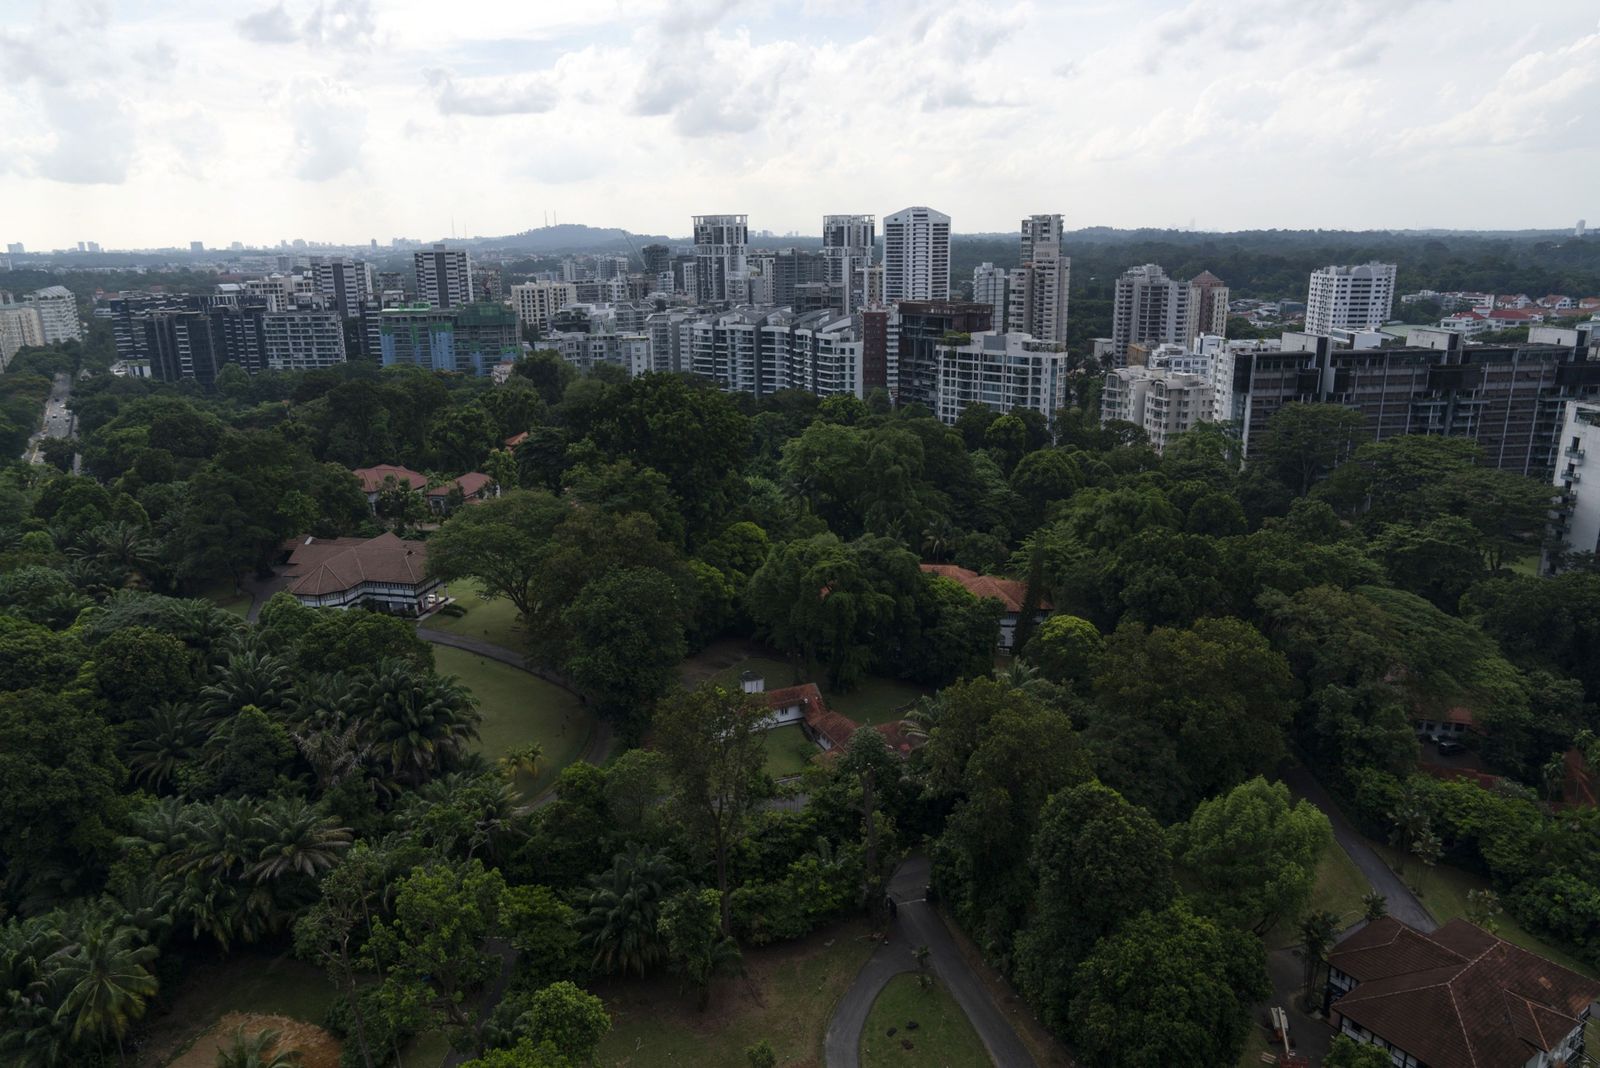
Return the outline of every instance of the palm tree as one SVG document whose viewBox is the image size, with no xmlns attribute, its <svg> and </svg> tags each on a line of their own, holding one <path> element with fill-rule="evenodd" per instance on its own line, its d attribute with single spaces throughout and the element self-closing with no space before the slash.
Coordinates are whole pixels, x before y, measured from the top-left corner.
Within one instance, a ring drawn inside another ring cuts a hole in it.
<svg viewBox="0 0 1600 1068">
<path fill-rule="evenodd" d="M 256 861 L 246 872 L 257 883 L 276 881 L 293 874 L 313 877 L 333 866 L 341 854 L 353 842 L 350 828 L 337 826 L 337 820 L 323 815 L 316 807 L 300 797 L 278 797 L 264 803 L 252 823 L 263 840 Z"/>
<path fill-rule="evenodd" d="M 1036 695 L 1052 685 L 1040 673 L 1036 667 L 1019 657 L 1014 657 L 1004 668 L 998 669 L 993 673 L 996 680 L 1011 690 L 1017 690 L 1029 695 Z"/>
<path fill-rule="evenodd" d="M 477 737 L 478 716 L 475 699 L 454 677 L 418 676 L 414 668 L 398 659 L 382 660 L 362 691 L 364 713 L 374 754 L 386 763 L 396 780 L 416 785 L 426 781 L 466 754 L 466 746 Z"/>
<path fill-rule="evenodd" d="M 159 565 L 159 547 L 143 528 L 134 523 L 116 521 L 94 527 L 67 550 L 68 555 L 113 569 L 118 578 L 117 585 L 128 587 L 143 587 L 148 577 Z"/>
<path fill-rule="evenodd" d="M 1415 785 L 1408 784 L 1402 791 L 1394 808 L 1387 814 L 1392 826 L 1390 841 L 1396 847 L 1397 871 L 1403 875 L 1406 855 L 1412 852 L 1415 844 L 1419 839 L 1430 832 L 1430 816 Z"/>
<path fill-rule="evenodd" d="M 628 852 L 616 854 L 609 872 L 591 876 L 587 912 L 578 920 L 583 944 L 593 952 L 592 967 L 603 973 L 632 971 L 640 975 L 665 955 L 658 927 L 661 903 L 683 883 L 681 877 L 665 852 L 650 852 L 638 844 Z"/>
<path fill-rule="evenodd" d="M 1305 980 L 1304 1001 L 1307 1011 L 1311 1010 L 1315 983 L 1328 951 L 1332 946 L 1338 930 L 1339 916 L 1325 909 L 1309 913 L 1300 924 L 1300 943 L 1294 952 L 1302 959 Z"/>
<path fill-rule="evenodd" d="M 292 1068 L 302 1062 L 302 1052 L 291 1048 L 278 1048 L 281 1032 L 275 1029 L 266 1029 L 247 1034 L 241 1024 L 228 1044 L 217 1051 L 216 1068 Z"/>
<path fill-rule="evenodd" d="M 143 1015 L 148 1000 L 156 994 L 160 985 L 145 965 L 154 963 L 158 950 L 145 943 L 133 927 L 113 925 L 109 919 L 88 920 L 72 943 L 55 952 L 50 959 L 54 963 L 58 981 L 65 987 L 65 994 L 56 1013 L 57 1022 L 71 1021 L 70 1035 L 75 1042 L 87 1036 L 98 1039 L 115 1038 L 121 1062 L 124 1058 L 122 1043 L 129 1025 Z"/>
<path fill-rule="evenodd" d="M 942 691 L 934 694 L 920 697 L 903 720 L 908 735 L 926 738 L 938 724 L 946 703 Z"/>
<path fill-rule="evenodd" d="M 289 664 L 277 655 L 253 651 L 231 653 L 211 684 L 201 690 L 202 705 L 209 714 L 220 717 L 229 716 L 248 705 L 253 705 L 270 713 L 282 707 L 288 700 L 293 690 L 293 678 Z"/>
<path fill-rule="evenodd" d="M 324 793 L 336 787 L 366 762 L 372 751 L 372 745 L 361 740 L 362 728 L 360 723 L 352 721 L 341 725 L 290 733 L 291 737 L 302 756 L 311 767 L 316 778 L 319 793 Z"/>
<path fill-rule="evenodd" d="M 163 702 L 151 711 L 148 717 L 129 724 L 130 738 L 124 749 L 125 760 L 136 781 L 159 793 L 174 783 L 178 767 L 196 757 L 209 735 L 209 724 L 198 708 L 189 704 Z"/>
<path fill-rule="evenodd" d="M 506 779 L 513 779 L 519 774 L 525 774 L 531 778 L 537 776 L 544 755 L 542 746 L 537 743 L 529 743 L 513 749 L 499 758 L 495 763 Z"/>
</svg>

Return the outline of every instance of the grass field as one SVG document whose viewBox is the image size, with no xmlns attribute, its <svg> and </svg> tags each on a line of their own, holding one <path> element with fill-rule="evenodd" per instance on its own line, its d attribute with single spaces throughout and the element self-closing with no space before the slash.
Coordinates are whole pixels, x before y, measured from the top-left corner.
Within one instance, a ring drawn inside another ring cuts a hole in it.
<svg viewBox="0 0 1600 1068">
<path fill-rule="evenodd" d="M 464 650 L 435 645 L 433 649 L 438 671 L 459 676 L 478 700 L 482 718 L 478 748 L 491 762 L 516 747 L 532 742 L 544 747 L 543 769 L 538 777 L 518 784 L 529 796 L 554 779 L 559 770 L 577 759 L 584 749 L 594 725 L 592 716 L 572 694 L 527 672 Z"/>
<path fill-rule="evenodd" d="M 225 611 L 244 619 L 247 615 L 252 601 L 251 595 L 237 590 L 231 581 L 208 589 L 201 595 Z"/>
<path fill-rule="evenodd" d="M 201 962 L 191 966 L 171 996 L 170 1008 L 150 1016 L 150 1031 L 139 1063 L 156 1068 L 167 1064 L 229 1012 L 278 1014 L 320 1026 L 335 994 L 324 970 L 286 954 L 279 955 L 241 950 L 222 963 Z"/>
<path fill-rule="evenodd" d="M 736 688 L 744 671 L 750 671 L 764 678 L 767 690 L 794 685 L 795 671 L 790 663 L 749 643 L 720 642 L 685 661 L 680 673 L 684 685 L 692 687 L 709 682 Z M 821 673 L 807 679 L 802 671 L 802 681 L 817 681 L 830 708 L 864 725 L 875 725 L 895 719 L 894 711 L 931 691 L 926 688 L 900 680 L 869 676 L 847 691 L 835 691 L 821 685 Z"/>
<path fill-rule="evenodd" d="M 1299 923 L 1303 916 L 1318 911 L 1326 910 L 1339 916 L 1341 929 L 1360 919 L 1364 911 L 1362 896 L 1371 891 L 1371 885 L 1341 846 L 1334 842 L 1326 850 L 1317 867 L 1315 886 L 1307 906 L 1300 915 L 1282 918 L 1262 936 L 1268 949 L 1289 948 L 1299 944 Z"/>
<path fill-rule="evenodd" d="M 518 652 L 524 652 L 523 632 L 517 621 L 516 611 L 509 601 L 503 598 L 487 601 L 482 598 L 480 588 L 470 581 L 450 585 L 449 591 L 458 606 L 466 611 L 460 618 L 436 612 L 424 622 L 428 628 L 479 638 Z"/>
<path fill-rule="evenodd" d="M 821 1066 L 823 1034 L 837 1000 L 873 950 L 865 924 L 854 921 L 825 927 L 803 941 L 747 950 L 744 957 L 749 979 L 734 977 L 718 980 L 709 1010 L 699 1013 L 695 994 L 669 975 L 603 982 L 594 987 L 612 1018 L 612 1029 L 602 1041 L 595 1063 L 600 1068 L 736 1068 L 747 1063 L 744 1050 L 763 1038 L 771 1043 L 780 1066 Z"/>
<path fill-rule="evenodd" d="M 766 772 L 776 779 L 800 774 L 820 750 L 803 732 L 798 723 L 777 727 L 767 731 L 764 738 L 766 753 Z"/>
<path fill-rule="evenodd" d="M 922 988 L 914 974 L 905 974 L 893 977 L 875 1001 L 867 1019 L 861 1042 L 861 1068 L 889 1068 L 893 1066 L 939 1066 L 943 1068 L 989 1068 L 993 1063 L 959 1005 L 943 987 Z"/>
</svg>

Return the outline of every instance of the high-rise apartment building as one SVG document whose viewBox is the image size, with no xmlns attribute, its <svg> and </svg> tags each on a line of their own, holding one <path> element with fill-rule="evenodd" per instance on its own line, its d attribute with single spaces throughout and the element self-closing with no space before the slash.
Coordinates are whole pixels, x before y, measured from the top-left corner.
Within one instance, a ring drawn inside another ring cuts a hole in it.
<svg viewBox="0 0 1600 1068">
<path fill-rule="evenodd" d="M 7 243 L 7 253 L 10 255 L 20 255 L 25 254 L 25 247 L 23 243 Z"/>
<path fill-rule="evenodd" d="M 1021 265 L 1010 272 L 1007 317 L 1008 331 L 1028 334 L 1038 340 L 1064 343 L 1067 336 L 1067 318 L 1071 260 L 1062 255 L 1062 216 L 1058 214 L 1036 214 L 1021 221 Z"/>
<path fill-rule="evenodd" d="M 848 395 L 863 397 L 863 341 L 852 317 L 843 317 L 828 309 L 798 315 L 788 309 L 744 307 L 715 315 L 695 318 L 681 324 L 679 346 L 685 370 L 715 382 L 728 391 L 764 396 L 786 389 L 800 389 L 821 396 Z"/>
<path fill-rule="evenodd" d="M 989 304 L 994 308 L 994 323 L 1006 323 L 1008 319 L 1007 311 L 1009 304 L 1010 272 L 987 261 L 974 268 L 972 286 L 972 298 L 974 302 Z"/>
<path fill-rule="evenodd" d="M 467 250 L 447 248 L 443 243 L 437 243 L 427 250 L 414 252 L 414 265 L 418 299 L 440 308 L 452 308 L 471 303 L 474 299 L 470 258 Z"/>
<path fill-rule="evenodd" d="M 1196 310 L 1196 336 L 1211 336 L 1225 338 L 1229 306 L 1229 289 L 1226 283 L 1208 271 L 1204 271 L 1189 282 L 1194 292 L 1194 299 Z"/>
<path fill-rule="evenodd" d="M 280 273 L 263 278 L 247 280 L 241 284 L 246 294 L 263 302 L 269 312 L 282 312 L 287 311 L 294 306 L 293 279 Z"/>
<path fill-rule="evenodd" d="M 34 291 L 26 296 L 25 301 L 37 311 L 46 344 L 54 344 L 70 341 L 81 341 L 83 337 L 82 323 L 79 314 L 76 296 L 64 286 L 54 285 Z"/>
<path fill-rule="evenodd" d="M 889 303 L 904 301 L 947 301 L 949 296 L 950 250 L 950 217 L 925 206 L 913 206 L 884 217 L 884 267 L 883 300 Z"/>
<path fill-rule="evenodd" d="M 513 310 L 501 304 L 485 301 L 479 301 L 455 309 L 454 340 L 455 371 L 483 376 L 491 374 L 494 365 L 502 361 L 517 359 L 522 353 L 517 317 Z"/>
<path fill-rule="evenodd" d="M 1309 334 L 1326 336 L 1335 330 L 1376 331 L 1391 315 L 1395 292 L 1396 265 L 1374 263 L 1354 266 L 1328 266 L 1314 271 L 1311 276 L 1306 310 L 1305 331 Z"/>
<path fill-rule="evenodd" d="M 1161 267 L 1152 263 L 1127 269 L 1116 281 L 1114 301 L 1111 356 L 1114 366 L 1127 365 L 1129 346 L 1135 344 L 1151 346 L 1170 343 L 1189 347 L 1195 335 L 1196 323 L 1195 293 L 1189 282 L 1169 278 Z"/>
<path fill-rule="evenodd" d="M 1064 343 L 1039 340 L 1020 333 L 985 331 L 972 334 L 966 341 L 946 341 L 938 344 L 933 411 L 942 422 L 953 425 L 967 407 L 980 403 L 1000 413 L 1023 409 L 1034 410 L 1052 422 L 1064 402 L 1068 359 Z"/>
<path fill-rule="evenodd" d="M 20 348 L 41 346 L 45 344 L 43 329 L 37 309 L 29 304 L 0 303 L 0 372 L 4 371 Z"/>
<path fill-rule="evenodd" d="M 331 308 L 324 310 L 295 311 L 264 314 L 262 321 L 263 349 L 266 366 L 274 371 L 296 371 L 330 367 L 346 362 L 343 316 L 337 309 Z"/>
<path fill-rule="evenodd" d="M 371 266 L 363 261 L 347 259 L 343 257 L 318 257 L 311 258 L 310 267 L 314 289 L 321 297 L 325 307 L 333 309 L 346 319 L 358 317 L 363 303 L 374 298 L 374 280 Z"/>
<path fill-rule="evenodd" d="M 577 285 L 569 282 L 537 281 L 516 284 L 511 287 L 512 304 L 520 325 L 524 328 L 532 328 L 540 337 L 551 330 L 551 321 L 556 312 L 571 304 L 577 303 Z"/>
<path fill-rule="evenodd" d="M 867 272 L 872 267 L 876 243 L 876 228 L 874 215 L 825 215 L 823 219 L 822 254 L 827 263 L 826 281 L 834 292 L 833 307 L 842 314 L 852 314 L 866 302 Z"/>
<path fill-rule="evenodd" d="M 1594 452 L 1600 460 L 1600 402 L 1570 401 L 1565 404 L 1563 423 L 1559 433 L 1554 482 L 1558 496 L 1551 531 L 1565 553 L 1600 553 L 1600 479 L 1594 479 L 1594 468 L 1589 469 L 1592 481 L 1586 484 L 1582 480 L 1588 453 Z"/>
<path fill-rule="evenodd" d="M 1215 413 L 1212 381 L 1207 375 L 1144 367 L 1112 368 L 1106 372 L 1101 397 L 1101 422 L 1124 421 L 1142 427 L 1154 451 L 1160 454 L 1172 438 L 1212 419 Z"/>
<path fill-rule="evenodd" d="M 671 268 L 671 251 L 668 246 L 659 244 L 649 244 L 642 247 L 640 251 L 644 273 L 653 278 L 669 272 Z"/>
<path fill-rule="evenodd" d="M 994 325 L 992 305 L 974 302 L 905 302 L 897 303 L 888 324 L 888 353 L 893 366 L 890 376 L 898 404 L 919 403 L 933 410 L 937 398 L 939 365 L 939 348 L 950 334 L 975 334 L 992 330 Z"/>
<path fill-rule="evenodd" d="M 694 268 L 692 296 L 701 304 L 743 303 L 748 299 L 747 266 L 748 225 L 746 215 L 707 215 L 693 217 Z"/>
<path fill-rule="evenodd" d="M 208 391 L 225 365 L 233 363 L 252 375 L 266 369 L 264 323 L 267 311 L 263 303 L 221 304 L 208 297 L 180 298 L 178 307 L 169 305 L 137 313 L 134 323 L 143 335 L 140 348 L 150 362 L 152 377 L 169 382 L 192 380 Z"/>
</svg>

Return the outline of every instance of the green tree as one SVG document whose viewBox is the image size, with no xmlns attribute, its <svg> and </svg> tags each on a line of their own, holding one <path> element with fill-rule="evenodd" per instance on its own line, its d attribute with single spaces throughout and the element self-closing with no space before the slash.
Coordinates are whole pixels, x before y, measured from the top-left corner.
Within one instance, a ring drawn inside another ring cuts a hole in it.
<svg viewBox="0 0 1600 1068">
<path fill-rule="evenodd" d="M 715 890 L 683 890 L 667 900 L 660 911 L 659 926 L 669 959 L 674 967 L 698 992 L 701 1012 L 709 1006 L 712 980 L 718 975 L 738 969 L 742 958 L 735 940 L 723 932 L 721 917 L 721 894 Z"/>
<path fill-rule="evenodd" d="M 600 999 L 584 991 L 569 981 L 559 981 L 536 991 L 529 1000 L 527 1010 L 518 1018 L 517 1029 L 538 1046 L 548 1044 L 556 1053 L 577 1065 L 592 1064 L 600 1042 L 612 1024 Z"/>
<path fill-rule="evenodd" d="M 1105 640 L 1092 623 L 1080 617 L 1064 614 L 1054 614 L 1042 623 L 1021 654 L 1049 680 L 1086 692 L 1095 676 L 1099 673 L 1099 663 L 1105 649 Z"/>
<path fill-rule="evenodd" d="M 1299 926 L 1299 943 L 1294 952 L 1302 960 L 1304 979 L 1303 1002 L 1307 1012 L 1314 1011 L 1316 983 L 1329 951 L 1334 944 L 1339 930 L 1340 916 L 1328 910 L 1316 910 L 1303 917 Z"/>
<path fill-rule="evenodd" d="M 523 619 L 530 616 L 541 593 L 539 581 L 549 539 L 569 509 L 555 497 L 539 489 L 508 492 L 477 507 L 462 510 L 429 539 L 428 565 L 431 574 L 445 581 L 477 580 L 486 599 L 505 597 Z"/>
<path fill-rule="evenodd" d="M 676 867 L 664 853 L 649 851 L 637 845 L 628 852 L 615 854 L 609 871 L 589 877 L 590 891 L 578 924 L 584 947 L 592 953 L 592 970 L 602 974 L 633 972 L 641 976 L 664 957 L 665 945 L 658 926 L 662 904 L 683 884 Z"/>
<path fill-rule="evenodd" d="M 1152 909 L 1164 908 L 1175 894 L 1170 854 L 1163 831 L 1150 814 L 1096 781 L 1052 795 L 1040 817 L 1030 864 L 1038 881 L 1027 927 L 1017 941 L 1017 970 L 1023 992 L 1049 1027 L 1063 1033 L 1069 1024 L 1074 971 L 1099 939 L 1112 935 L 1126 919 L 1131 901 Z"/>
<path fill-rule="evenodd" d="M 629 725 L 634 732 L 642 731 L 650 706 L 673 686 L 678 666 L 687 650 L 678 587 L 661 571 L 643 566 L 612 571 L 589 582 L 562 613 L 563 624 L 570 635 L 570 652 L 563 665 L 574 683 L 595 696 L 601 711 Z"/>
<path fill-rule="evenodd" d="M 1252 450 L 1252 464 L 1259 463 L 1298 496 L 1305 496 L 1317 482 L 1326 477 L 1349 458 L 1367 433 L 1364 420 L 1360 413 L 1336 404 L 1292 403 L 1281 407 L 1267 422 L 1261 443 Z"/>
<path fill-rule="evenodd" d="M 1144 912 L 1129 920 L 1118 933 L 1102 940 L 1077 971 L 1072 1015 L 1074 1048 L 1090 1063 L 1111 1068 L 1149 1068 L 1171 1064 L 1227 1065 L 1237 1063 L 1249 1028 L 1249 1007 L 1269 994 L 1263 947 L 1255 937 L 1220 927 L 1196 915 L 1180 902 L 1160 912 Z"/>
<path fill-rule="evenodd" d="M 1333 839 L 1328 818 L 1307 800 L 1291 805 L 1287 787 L 1257 777 L 1232 788 L 1227 794 L 1199 803 L 1188 823 L 1175 832 L 1177 861 L 1199 890 L 1196 906 L 1222 923 L 1260 934 L 1281 917 L 1296 915 L 1309 899 L 1319 859 Z"/>
<path fill-rule="evenodd" d="M 240 1025 L 228 1043 L 217 1050 L 216 1068 L 292 1068 L 302 1063 L 303 1055 L 299 1050 L 283 1047 L 281 1031 L 270 1028 L 247 1032 L 244 1025 Z"/>
<path fill-rule="evenodd" d="M 158 992 L 159 983 L 149 969 L 158 955 L 156 947 L 144 944 L 142 935 L 134 927 L 117 925 L 106 919 L 90 920 L 70 943 L 53 954 L 54 978 L 63 991 L 56 1013 L 57 1022 L 70 1022 L 70 1034 L 74 1041 L 86 1038 L 115 1040 L 120 1061 L 125 1059 L 122 1044 L 129 1026 L 142 1017 L 148 1002 Z"/>
<path fill-rule="evenodd" d="M 674 802 L 684 822 L 710 850 L 715 862 L 721 913 L 720 922 L 722 935 L 731 934 L 728 857 L 743 836 L 749 812 L 758 798 L 766 756 L 764 736 L 772 712 L 759 699 L 714 685 L 677 695 L 658 706 L 655 746 L 666 757 L 668 774 L 674 785 Z"/>
<path fill-rule="evenodd" d="M 1335 1035 L 1328 1054 L 1323 1061 L 1324 1068 L 1390 1068 L 1393 1062 L 1388 1052 L 1379 1046 L 1358 1042 L 1344 1035 Z"/>
</svg>

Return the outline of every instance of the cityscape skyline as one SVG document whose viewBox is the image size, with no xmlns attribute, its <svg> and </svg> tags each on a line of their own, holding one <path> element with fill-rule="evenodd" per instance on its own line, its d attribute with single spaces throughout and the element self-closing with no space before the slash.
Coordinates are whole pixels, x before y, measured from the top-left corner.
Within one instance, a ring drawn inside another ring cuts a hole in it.
<svg viewBox="0 0 1600 1068">
<path fill-rule="evenodd" d="M 495 4 L 459 5 L 447 21 L 417 0 L 280 0 L 232 10 L 178 0 L 152 9 L 96 3 L 43 5 L 0 30 L 0 58 L 12 76 L 0 92 L 10 120 L 0 135 L 0 201 L 29 208 L 7 214 L 4 241 L 54 250 L 90 235 L 105 247 L 272 246 L 286 234 L 317 234 L 335 242 L 517 233 L 547 216 L 647 233 L 706 210 L 745 210 L 757 229 L 813 234 L 821 215 L 848 210 L 884 216 L 905 203 L 937 204 L 963 233 L 1006 232 L 1034 205 L 1061 205 L 1077 226 L 1335 229 L 1558 229 L 1596 211 L 1587 178 L 1600 164 L 1600 146 L 1581 132 L 1600 104 L 1600 27 L 1584 4 L 1565 0 L 1526 13 L 1475 0 L 1450 5 L 1355 0 L 1330 8 L 1256 0 L 1147 0 L 1126 4 L 937 6 L 898 0 L 865 9 L 828 0 L 789 7 L 724 0 L 526 10 Z M 1416 58 L 1424 51 L 1454 57 L 1447 79 Z"/>
</svg>

